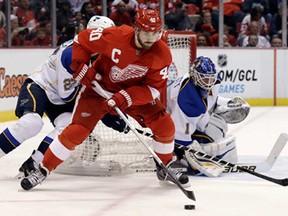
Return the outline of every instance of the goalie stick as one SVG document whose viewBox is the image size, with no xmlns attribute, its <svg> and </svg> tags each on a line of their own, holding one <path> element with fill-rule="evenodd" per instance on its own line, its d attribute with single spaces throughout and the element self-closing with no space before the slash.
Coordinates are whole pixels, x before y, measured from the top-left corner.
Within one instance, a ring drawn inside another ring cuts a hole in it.
<svg viewBox="0 0 288 216">
<path fill-rule="evenodd" d="M 269 154 L 265 160 L 261 162 L 257 163 L 252 163 L 254 162 L 248 163 L 239 163 L 234 165 L 236 165 L 248 169 L 252 171 L 261 172 L 266 172 L 270 170 L 274 165 L 279 156 L 286 144 L 288 140 L 288 135 L 284 133 L 282 133 L 278 138 Z M 229 166 L 225 166 L 225 171 L 224 169 L 223 173 L 237 173 L 241 172 L 241 170 L 234 167 Z M 152 137 L 154 136 L 150 133 L 144 132 L 143 130 L 137 129 L 138 133 L 139 133 L 148 137 Z M 175 147 L 179 148 L 177 145 Z"/>
<path fill-rule="evenodd" d="M 136 129 L 131 123 L 122 111 L 117 107 L 115 107 L 116 112 L 118 113 L 121 118 L 122 118 L 132 131 L 137 137 L 142 144 L 143 144 L 153 157 L 161 168 L 165 171 L 182 192 L 190 199 L 196 201 L 196 198 L 193 191 L 190 191 L 183 188 L 183 187 L 170 172 L 166 166 L 165 166 L 161 160 L 150 146 L 141 136 L 137 131 Z M 92 83 L 96 86 L 92 88 L 94 89 L 93 90 L 98 93 L 100 93 L 101 96 L 107 99 L 109 99 L 110 98 L 107 92 L 100 86 L 98 82 L 94 80 Z"/>
<path fill-rule="evenodd" d="M 186 146 L 181 145 L 179 144 L 175 144 L 175 146 L 179 149 L 186 151 L 191 152 L 197 157 L 197 156 L 217 163 L 223 166 L 227 167 L 227 166 L 250 174 L 260 178 L 282 186 L 288 186 L 288 178 L 280 179 L 275 178 L 267 176 L 252 170 L 248 169 L 244 166 L 239 165 L 230 163 L 230 162 L 225 161 L 216 157 L 210 156 L 204 153 L 197 151 L 194 150 Z M 267 161 L 274 164 L 278 156 L 274 155 L 277 154 L 279 155 L 288 140 L 288 134 L 284 133 L 281 133 L 278 138 L 271 152 L 274 152 L 269 154 L 272 158 L 268 160 Z M 142 134 L 146 136 L 152 136 L 152 134 L 146 133 L 139 129 L 136 129 L 138 133 Z M 283 148 L 276 148 L 280 146 Z M 272 157 L 274 156 L 275 158 Z"/>
</svg>

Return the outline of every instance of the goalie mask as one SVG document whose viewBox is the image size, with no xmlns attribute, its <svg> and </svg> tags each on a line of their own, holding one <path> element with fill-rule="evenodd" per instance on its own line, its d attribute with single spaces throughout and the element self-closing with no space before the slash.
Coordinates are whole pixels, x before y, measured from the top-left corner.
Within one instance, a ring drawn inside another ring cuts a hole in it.
<svg viewBox="0 0 288 216">
<path fill-rule="evenodd" d="M 189 73 L 195 85 L 206 91 L 210 90 L 214 85 L 216 83 L 218 74 L 216 71 L 215 66 L 211 59 L 207 57 L 199 56 L 201 57 L 196 58 L 190 68 L 190 69 Z"/>
<path fill-rule="evenodd" d="M 99 28 L 100 27 L 104 29 L 110 27 L 115 26 L 114 22 L 109 18 L 108 17 L 95 15 L 96 16 L 91 17 L 87 25 L 87 29 L 95 28 Z"/>
<path fill-rule="evenodd" d="M 146 9 L 140 9 L 137 13 L 135 17 L 135 37 L 136 45 L 141 48 L 149 49 L 153 44 L 161 38 L 162 32 L 162 26 L 163 24 L 161 19 L 157 11 L 156 10 Z"/>
</svg>

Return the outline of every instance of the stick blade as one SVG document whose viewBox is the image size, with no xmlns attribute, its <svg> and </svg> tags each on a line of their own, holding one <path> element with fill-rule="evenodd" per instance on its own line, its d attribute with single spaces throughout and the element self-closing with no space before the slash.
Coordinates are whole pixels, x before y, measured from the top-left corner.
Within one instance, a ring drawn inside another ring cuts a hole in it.
<svg viewBox="0 0 288 216">
<path fill-rule="evenodd" d="M 190 191 L 186 190 L 186 193 L 185 193 L 188 198 L 192 200 L 196 201 L 196 198 L 193 191 Z"/>
</svg>

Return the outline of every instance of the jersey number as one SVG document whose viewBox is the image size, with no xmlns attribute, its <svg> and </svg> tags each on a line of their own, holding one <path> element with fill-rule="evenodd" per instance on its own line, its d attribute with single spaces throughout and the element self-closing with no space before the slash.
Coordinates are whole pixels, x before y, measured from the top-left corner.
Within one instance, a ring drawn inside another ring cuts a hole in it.
<svg viewBox="0 0 288 216">
<path fill-rule="evenodd" d="M 160 72 L 161 77 L 162 75 L 162 79 L 167 79 L 168 77 L 168 71 L 167 67 L 165 68 L 163 68 Z"/>
<path fill-rule="evenodd" d="M 101 35 L 102 37 L 103 28 L 99 28 L 92 30 L 90 34 L 89 40 L 92 41 L 94 41 L 100 39 Z"/>
</svg>

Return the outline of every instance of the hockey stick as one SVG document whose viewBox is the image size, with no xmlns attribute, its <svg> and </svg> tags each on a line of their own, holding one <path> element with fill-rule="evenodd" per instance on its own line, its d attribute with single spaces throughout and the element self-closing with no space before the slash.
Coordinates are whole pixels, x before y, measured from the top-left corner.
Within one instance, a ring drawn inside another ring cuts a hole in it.
<svg viewBox="0 0 288 216">
<path fill-rule="evenodd" d="M 284 134 L 281 134 L 278 138 L 268 156 L 265 160 L 259 163 L 240 163 L 235 165 L 240 166 L 253 171 L 260 172 L 265 172 L 270 170 L 274 165 L 279 156 L 286 144 L 288 140 L 288 136 Z M 223 173 L 239 173 L 240 170 L 229 166 L 225 166 L 225 171 L 224 169 Z M 144 132 L 143 130 L 137 129 L 135 130 L 139 131 L 137 132 L 148 137 L 152 137 L 154 136 L 150 133 Z"/>
<path fill-rule="evenodd" d="M 246 166 L 238 165 L 225 161 L 216 157 L 213 157 L 201 152 L 197 151 L 194 150 L 186 146 L 181 145 L 179 144 L 175 144 L 175 147 L 182 150 L 186 151 L 191 152 L 197 157 L 197 156 L 219 164 L 223 166 L 242 171 L 263 179 L 274 183 L 283 186 L 288 186 L 288 178 L 280 179 L 278 179 L 261 174 L 253 170 L 250 170 L 250 168 Z M 288 134 L 284 133 L 281 133 L 278 138 L 271 152 L 268 157 L 267 162 L 267 163 L 274 164 L 277 158 L 288 140 Z M 152 134 L 148 133 L 145 132 L 139 129 L 136 129 L 138 133 L 142 134 L 149 137 L 152 137 Z"/>
<path fill-rule="evenodd" d="M 190 147 L 179 145 L 180 144 L 175 144 L 176 147 L 185 151 L 192 152 L 196 157 L 199 156 L 202 158 L 209 159 L 207 160 L 213 161 L 219 164 L 224 166 L 228 166 L 235 169 L 242 171 L 263 179 L 271 182 L 277 184 L 284 186 L 288 186 L 288 178 L 280 179 L 278 179 L 264 175 L 252 170 L 247 169 L 247 168 L 225 161 L 216 157 L 213 157 L 201 152 L 199 152 L 189 148 Z M 279 137 L 278 139 L 287 139 L 288 137 L 288 136 L 286 133 L 282 133 Z"/>
<path fill-rule="evenodd" d="M 170 172 L 167 167 L 166 167 L 158 156 L 154 151 L 149 145 L 141 136 L 137 131 L 136 129 L 131 123 L 122 111 L 117 107 L 115 107 L 116 112 L 119 114 L 119 115 L 125 122 L 130 128 L 140 141 L 146 148 L 151 154 L 158 164 L 169 176 L 173 181 L 189 199 L 196 201 L 196 199 L 193 191 L 190 191 L 183 188 L 183 187 L 178 181 Z M 110 98 L 106 91 L 100 86 L 98 82 L 94 81 L 92 83 L 96 86 L 92 89 L 96 92 L 101 94 L 100 95 L 107 99 L 109 99 Z"/>
</svg>

